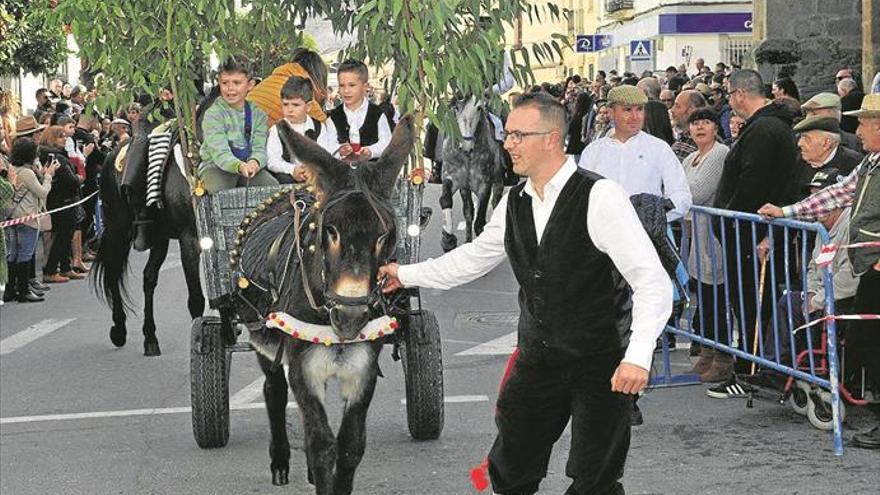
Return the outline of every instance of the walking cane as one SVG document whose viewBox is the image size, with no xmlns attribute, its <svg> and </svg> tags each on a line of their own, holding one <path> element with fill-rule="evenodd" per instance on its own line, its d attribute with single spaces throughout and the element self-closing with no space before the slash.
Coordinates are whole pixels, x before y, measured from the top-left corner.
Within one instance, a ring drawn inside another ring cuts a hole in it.
<svg viewBox="0 0 880 495">
<path fill-rule="evenodd" d="M 757 355 L 758 349 L 758 333 L 760 321 L 762 316 L 763 294 L 766 273 L 767 257 L 770 255 L 769 250 L 767 254 L 761 261 L 761 265 L 759 282 L 758 305 L 756 314 L 756 318 L 753 336 L 753 355 Z M 752 361 L 750 374 L 754 375 L 756 371 L 756 362 Z"/>
</svg>

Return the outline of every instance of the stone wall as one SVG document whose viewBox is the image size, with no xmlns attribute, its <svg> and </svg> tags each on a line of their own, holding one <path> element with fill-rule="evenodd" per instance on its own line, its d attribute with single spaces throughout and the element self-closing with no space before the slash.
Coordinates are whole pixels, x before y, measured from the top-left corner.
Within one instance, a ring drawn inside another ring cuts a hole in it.
<svg viewBox="0 0 880 495">
<path fill-rule="evenodd" d="M 840 68 L 849 67 L 860 73 L 862 64 L 862 0 L 766 0 L 756 3 L 755 15 L 764 25 L 766 39 L 756 41 L 755 58 L 757 67 L 768 82 L 780 76 L 791 76 L 797 84 L 803 100 L 821 91 L 835 91 L 835 75 Z"/>
</svg>

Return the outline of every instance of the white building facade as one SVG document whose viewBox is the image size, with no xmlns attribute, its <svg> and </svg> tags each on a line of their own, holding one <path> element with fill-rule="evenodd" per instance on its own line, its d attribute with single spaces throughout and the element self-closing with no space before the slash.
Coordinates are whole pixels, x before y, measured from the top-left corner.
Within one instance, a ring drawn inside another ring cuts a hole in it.
<svg viewBox="0 0 880 495">
<path fill-rule="evenodd" d="M 751 0 L 743 1 L 708 0 L 693 1 L 649 0 L 603 0 L 596 34 L 605 35 L 609 41 L 606 48 L 597 53 L 599 69 L 607 70 L 629 71 L 639 74 L 645 70 L 663 70 L 669 66 L 687 65 L 689 73 L 693 73 L 693 61 L 701 57 L 711 69 L 718 62 L 742 64 L 752 46 L 752 24 L 753 6 Z"/>
</svg>

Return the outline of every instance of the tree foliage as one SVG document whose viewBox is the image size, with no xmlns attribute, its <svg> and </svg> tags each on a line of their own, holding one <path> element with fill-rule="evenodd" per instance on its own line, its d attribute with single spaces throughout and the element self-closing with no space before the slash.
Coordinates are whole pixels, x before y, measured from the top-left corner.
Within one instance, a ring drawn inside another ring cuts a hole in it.
<svg viewBox="0 0 880 495">
<path fill-rule="evenodd" d="M 0 76 L 17 75 L 21 72 L 38 74 L 53 72 L 67 57 L 66 36 L 62 26 L 50 19 L 52 0 L 4 0 L 0 5 Z"/>
<path fill-rule="evenodd" d="M 69 23 L 84 58 L 89 60 L 91 70 L 102 73 L 99 104 L 120 103 L 140 92 L 154 95 L 162 86 L 172 86 L 182 122 L 192 122 L 192 110 L 197 94 L 196 81 L 204 79 L 209 54 L 214 53 L 221 59 L 228 54 L 243 52 L 256 61 L 262 75 L 286 60 L 288 54 L 303 42 L 302 31 L 306 19 L 313 16 L 328 18 L 337 33 L 354 33 L 354 43 L 344 55 L 365 58 L 372 67 L 393 64 L 392 89 L 396 91 L 402 112 L 422 111 L 437 123 L 449 122 L 447 106 L 441 103 L 452 93 L 481 95 L 500 76 L 504 27 L 522 18 L 545 15 L 560 18 L 560 11 L 555 5 L 535 6 L 524 0 L 270 0 L 240 0 L 237 12 L 234 0 L 63 0 L 54 12 L 59 23 Z M 518 49 L 514 54 L 516 78 L 525 84 L 531 80 L 528 49 Z M 538 58 L 560 55 L 565 36 L 554 35 L 552 41 L 530 47 Z"/>
</svg>

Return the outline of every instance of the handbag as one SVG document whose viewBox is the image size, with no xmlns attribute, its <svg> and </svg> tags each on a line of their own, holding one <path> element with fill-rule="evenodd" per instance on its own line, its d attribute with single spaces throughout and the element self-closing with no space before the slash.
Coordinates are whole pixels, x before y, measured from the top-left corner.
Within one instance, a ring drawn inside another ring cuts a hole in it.
<svg viewBox="0 0 880 495">
<path fill-rule="evenodd" d="M 51 215 L 44 215 L 37 218 L 38 230 L 41 232 L 48 232 L 52 231 L 52 222 Z M 45 211 L 40 212 L 45 214 Z"/>
</svg>

